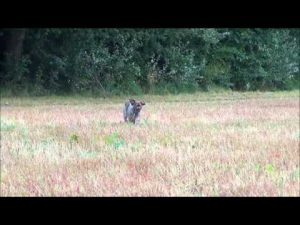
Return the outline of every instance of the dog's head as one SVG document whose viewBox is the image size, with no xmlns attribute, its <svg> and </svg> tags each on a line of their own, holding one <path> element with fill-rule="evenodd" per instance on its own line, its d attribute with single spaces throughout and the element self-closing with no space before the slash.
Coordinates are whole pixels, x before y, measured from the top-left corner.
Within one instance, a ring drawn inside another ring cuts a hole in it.
<svg viewBox="0 0 300 225">
<path fill-rule="evenodd" d="M 129 101 L 134 108 L 135 112 L 137 112 L 137 113 L 141 111 L 142 107 L 146 104 L 145 103 L 144 101 L 137 101 L 133 99 L 129 99 Z"/>
</svg>

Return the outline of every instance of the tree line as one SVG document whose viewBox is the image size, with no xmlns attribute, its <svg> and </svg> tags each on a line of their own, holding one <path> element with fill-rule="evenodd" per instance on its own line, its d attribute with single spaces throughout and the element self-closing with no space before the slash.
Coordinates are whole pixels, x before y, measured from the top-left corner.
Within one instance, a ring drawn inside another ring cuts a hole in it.
<svg viewBox="0 0 300 225">
<path fill-rule="evenodd" d="M 95 95 L 109 95 L 156 93 L 162 94 L 167 93 L 192 92 L 198 90 L 209 90 L 215 87 L 242 91 L 247 90 L 285 90 L 297 87 L 299 83 L 300 41 L 300 29 L 285 29 L 239 28 L 231 29 L 225 28 L 143 29 L 108 28 L 104 29 L 71 29 L 54 28 L 50 29 L 0 29 L 0 58 L 1 92 L 13 95 L 35 95 L 89 93 Z"/>
</svg>

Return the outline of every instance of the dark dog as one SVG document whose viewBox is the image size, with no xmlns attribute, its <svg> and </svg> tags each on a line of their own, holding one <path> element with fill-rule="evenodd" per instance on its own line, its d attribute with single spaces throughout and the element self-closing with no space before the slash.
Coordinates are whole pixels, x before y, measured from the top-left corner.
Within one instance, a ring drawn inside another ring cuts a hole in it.
<svg viewBox="0 0 300 225">
<path fill-rule="evenodd" d="M 128 99 L 130 100 L 125 103 L 125 106 L 123 110 L 124 121 L 126 122 L 130 122 L 135 123 L 133 124 L 139 123 L 140 119 L 140 112 L 142 108 L 145 104 L 145 102 L 143 101 L 137 101 L 133 99 Z"/>
</svg>

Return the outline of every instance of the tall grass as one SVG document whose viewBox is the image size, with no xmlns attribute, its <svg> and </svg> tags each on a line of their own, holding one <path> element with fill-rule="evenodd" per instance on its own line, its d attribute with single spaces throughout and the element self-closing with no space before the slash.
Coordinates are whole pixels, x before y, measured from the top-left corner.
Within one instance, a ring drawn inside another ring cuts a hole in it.
<svg viewBox="0 0 300 225">
<path fill-rule="evenodd" d="M 251 92 L 247 93 L 231 92 L 216 92 L 158 96 L 154 95 L 138 96 L 146 101 L 141 117 L 141 124 L 136 126 L 122 122 L 122 106 L 127 97 L 118 97 L 106 99 L 79 97 L 6 98 L 1 98 L 1 196 L 299 196 L 299 142 L 300 138 L 299 119 L 299 92 Z"/>
</svg>

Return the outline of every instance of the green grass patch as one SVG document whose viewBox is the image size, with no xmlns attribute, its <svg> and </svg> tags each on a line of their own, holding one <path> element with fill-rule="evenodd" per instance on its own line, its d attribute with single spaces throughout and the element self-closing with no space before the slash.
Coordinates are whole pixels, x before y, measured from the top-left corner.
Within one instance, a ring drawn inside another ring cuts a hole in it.
<svg viewBox="0 0 300 225">
<path fill-rule="evenodd" d="M 122 137 L 121 138 L 119 134 L 115 132 L 116 133 L 114 133 L 110 135 L 105 136 L 104 139 L 104 140 L 107 145 L 115 147 L 113 148 L 115 149 L 119 149 L 125 146 L 126 144 L 125 140 Z"/>
<path fill-rule="evenodd" d="M 17 126 L 15 122 L 11 120 L 4 118 L 1 117 L 1 132 L 7 132 L 15 130 L 15 129 Z"/>
</svg>

